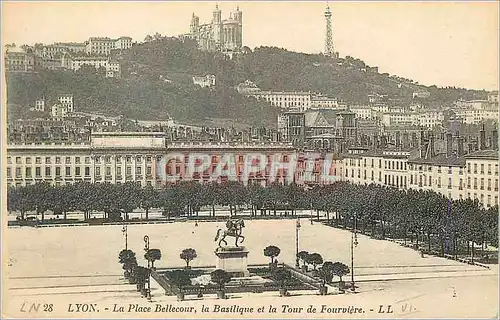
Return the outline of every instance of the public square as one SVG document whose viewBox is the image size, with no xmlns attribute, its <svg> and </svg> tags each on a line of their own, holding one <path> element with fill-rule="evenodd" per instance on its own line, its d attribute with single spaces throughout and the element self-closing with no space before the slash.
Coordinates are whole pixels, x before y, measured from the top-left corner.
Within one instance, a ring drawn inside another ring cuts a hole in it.
<svg viewBox="0 0 500 320">
<path fill-rule="evenodd" d="M 473 317 L 490 318 L 498 316 L 498 268 L 496 264 L 489 269 L 431 256 L 421 257 L 418 252 L 389 241 L 376 240 L 359 234 L 359 244 L 354 250 L 354 270 L 357 294 L 319 296 L 316 292 L 292 292 L 292 297 L 280 298 L 276 292 L 231 294 L 229 300 L 217 300 L 215 296 L 208 295 L 202 298 L 187 297 L 187 301 L 177 302 L 175 296 L 165 296 L 163 290 L 152 280 L 153 306 L 157 303 L 197 307 L 196 317 L 213 317 L 218 315 L 200 312 L 201 305 L 210 306 L 216 304 L 230 306 L 236 304 L 243 307 L 276 305 L 279 317 L 333 317 L 326 313 L 308 314 L 304 313 L 294 314 L 280 313 L 283 304 L 305 307 L 325 305 L 339 307 L 363 307 L 367 312 L 362 314 L 335 314 L 335 317 Z M 6 295 L 3 316 L 30 316 L 20 311 L 23 303 L 52 303 L 56 307 L 53 313 L 39 313 L 33 316 L 89 317 L 89 313 L 68 313 L 69 303 L 96 303 L 100 309 L 99 316 L 126 317 L 127 313 L 112 313 L 104 308 L 112 308 L 115 303 L 148 305 L 152 303 L 142 298 L 133 285 L 125 282 L 117 256 L 126 244 L 121 225 L 43 228 L 10 228 L 6 230 L 4 249 Z M 158 268 L 185 266 L 178 254 L 185 248 L 194 248 L 199 256 L 191 262 L 192 267 L 215 266 L 214 238 L 218 228 L 224 228 L 224 222 L 186 222 L 175 222 L 166 224 L 128 225 L 128 247 L 136 252 L 139 264 L 146 265 L 143 255 L 144 235 L 150 236 L 150 247 L 161 249 L 162 259 L 154 264 Z M 263 255 L 263 249 L 270 244 L 282 248 L 277 260 L 292 265 L 295 261 L 295 220 L 247 221 L 243 233 L 246 238 L 244 244 L 250 252 L 248 264 L 265 264 L 269 259 Z M 299 237 L 299 250 L 320 253 L 325 261 L 340 261 L 350 266 L 350 253 L 351 235 L 349 231 L 334 229 L 315 222 L 312 226 L 308 219 L 302 219 Z M 174 313 L 133 314 L 132 316 L 174 318 L 183 315 Z M 393 314 L 377 313 L 381 305 L 392 305 Z M 254 318 L 260 315 L 249 313 L 241 316 Z M 349 284 L 349 274 L 343 279 Z M 274 314 L 263 313 L 266 318 Z M 233 317 L 240 314 L 224 314 Z"/>
</svg>

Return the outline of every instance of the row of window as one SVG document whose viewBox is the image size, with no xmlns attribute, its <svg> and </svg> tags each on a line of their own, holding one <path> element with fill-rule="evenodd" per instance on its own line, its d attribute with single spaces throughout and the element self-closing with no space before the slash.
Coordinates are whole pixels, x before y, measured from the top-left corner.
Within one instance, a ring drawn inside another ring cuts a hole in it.
<svg viewBox="0 0 500 320">
<path fill-rule="evenodd" d="M 24 171 L 26 178 L 32 178 L 34 173 L 34 177 L 38 178 L 42 178 L 42 167 L 35 167 L 33 172 L 32 167 L 26 167 Z M 54 171 L 56 177 L 61 176 L 62 167 L 55 167 L 53 171 L 51 167 L 45 167 L 44 173 L 45 173 L 44 177 L 51 177 Z M 74 167 L 74 175 L 78 177 L 82 175 L 82 172 L 86 176 L 90 176 L 90 167 Z M 64 172 L 66 177 L 72 176 L 73 172 L 72 167 L 64 167 Z M 22 178 L 22 168 L 15 168 L 15 178 Z M 125 175 L 132 175 L 132 167 L 128 165 L 125 169 Z M 104 167 L 105 175 L 110 176 L 112 172 L 111 167 Z M 135 172 L 136 175 L 143 175 L 142 167 L 137 166 Z M 7 178 L 12 180 L 12 168 L 8 167 L 7 170 Z M 146 169 L 146 176 L 152 176 L 152 167 L 148 166 Z M 101 167 L 95 167 L 95 176 L 101 176 Z M 116 171 L 116 176 L 122 176 L 122 168 L 117 166 Z"/>
<path fill-rule="evenodd" d="M 491 175 L 493 174 L 492 169 L 492 164 L 487 164 L 487 175 Z M 485 174 L 485 164 L 480 164 L 479 168 L 480 170 L 480 174 Z M 478 172 L 478 164 L 476 163 L 474 164 L 473 165 L 473 170 L 474 174 L 477 174 Z M 472 166 L 471 163 L 468 163 L 467 166 L 467 171 L 470 175 Z M 498 175 L 498 164 L 495 164 L 494 169 L 494 175 Z"/>
<path fill-rule="evenodd" d="M 52 164 L 52 157 L 48 156 L 46 157 L 34 157 L 34 163 L 37 164 Z M 72 164 L 72 157 L 67 156 L 65 157 L 56 156 L 54 160 L 55 160 L 54 164 L 60 164 L 64 161 L 65 164 Z M 80 164 L 83 160 L 85 164 L 90 164 L 91 160 L 90 156 L 81 157 L 79 156 L 74 156 L 74 164 Z M 116 163 L 122 163 L 122 159 L 127 163 L 132 163 L 133 156 L 115 156 Z M 99 164 L 103 161 L 106 163 L 111 163 L 112 158 L 109 156 L 102 157 L 97 155 L 95 158 L 95 162 Z M 152 163 L 153 158 L 150 156 L 142 157 L 144 156 L 136 156 L 135 159 L 137 163 L 142 163 L 143 159 L 148 163 Z M 23 164 L 23 157 L 19 156 L 14 157 L 15 164 Z M 25 164 L 33 164 L 33 157 L 24 157 Z M 13 157 L 8 156 L 7 159 L 7 164 L 12 164 Z"/>
</svg>

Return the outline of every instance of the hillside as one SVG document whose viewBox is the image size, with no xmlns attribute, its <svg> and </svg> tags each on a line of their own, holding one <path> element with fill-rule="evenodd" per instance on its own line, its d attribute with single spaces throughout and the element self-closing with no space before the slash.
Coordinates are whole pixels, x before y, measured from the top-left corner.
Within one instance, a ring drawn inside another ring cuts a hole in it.
<svg viewBox="0 0 500 320">
<path fill-rule="evenodd" d="M 164 38 L 137 45 L 116 58 L 122 62 L 122 79 L 108 79 L 87 69 L 74 73 L 70 71 L 43 71 L 33 74 L 11 74 L 7 76 L 9 106 L 27 106 L 40 96 L 46 96 L 51 103 L 58 93 L 74 93 L 77 109 L 84 111 L 99 111 L 112 115 L 122 114 L 130 118 L 143 120 L 164 119 L 169 115 L 181 121 L 203 121 L 207 118 L 230 119 L 252 125 L 261 124 L 270 125 L 275 123 L 278 110 L 251 98 L 241 97 L 233 87 L 249 78 L 262 89 L 283 90 L 299 90 L 319 92 L 340 98 L 349 104 L 366 104 L 370 93 L 386 94 L 404 104 L 411 102 L 413 90 L 424 89 L 432 94 L 422 102 L 432 106 L 448 105 L 459 98 L 470 99 L 486 99 L 486 92 L 452 88 L 423 87 L 410 80 L 380 73 L 360 60 L 349 57 L 337 60 L 333 60 L 320 55 L 297 53 L 273 47 L 256 47 L 253 52 L 247 48 L 245 53 L 232 60 L 221 54 L 199 51 L 194 41 L 182 41 L 176 38 Z M 192 75 L 216 74 L 218 86 L 213 90 L 200 88 L 192 83 Z"/>
</svg>

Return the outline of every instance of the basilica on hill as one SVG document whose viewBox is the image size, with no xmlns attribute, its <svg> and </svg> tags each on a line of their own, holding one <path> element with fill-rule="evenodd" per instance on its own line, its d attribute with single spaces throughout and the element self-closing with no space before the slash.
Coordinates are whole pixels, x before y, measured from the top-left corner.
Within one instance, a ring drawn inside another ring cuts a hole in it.
<svg viewBox="0 0 500 320">
<path fill-rule="evenodd" d="M 200 24 L 199 17 L 193 13 L 190 26 L 190 33 L 182 36 L 195 39 L 198 43 L 201 50 L 208 51 L 219 51 L 228 53 L 239 52 L 242 47 L 242 13 L 237 6 L 236 10 L 229 15 L 228 19 L 222 20 L 222 12 L 216 4 L 211 23 Z"/>
</svg>

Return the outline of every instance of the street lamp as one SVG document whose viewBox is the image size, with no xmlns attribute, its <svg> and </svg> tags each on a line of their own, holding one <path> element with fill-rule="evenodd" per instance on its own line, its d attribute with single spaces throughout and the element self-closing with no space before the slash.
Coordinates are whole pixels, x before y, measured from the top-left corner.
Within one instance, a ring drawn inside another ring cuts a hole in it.
<svg viewBox="0 0 500 320">
<path fill-rule="evenodd" d="M 355 212 L 354 217 L 354 222 L 353 229 L 351 235 L 351 291 L 355 293 L 354 269 L 354 247 L 357 247 L 358 242 L 357 239 L 357 216 Z"/>
<path fill-rule="evenodd" d="M 123 225 L 122 232 L 124 234 L 125 238 L 125 250 L 128 250 L 128 227 L 127 225 Z"/>
<path fill-rule="evenodd" d="M 151 272 L 151 267 L 150 260 L 148 260 L 148 268 L 147 287 L 148 285 L 147 290 L 146 296 L 148 301 L 151 301 L 151 284 L 150 280 Z M 146 253 L 149 251 L 149 236 L 145 234 L 144 239 L 145 245 L 144 249 Z"/>
<path fill-rule="evenodd" d="M 297 218 L 296 223 L 296 266 L 298 269 L 299 265 L 299 255 L 298 257 L 299 249 L 299 230 L 301 227 L 300 220 L 301 219 Z"/>
</svg>

